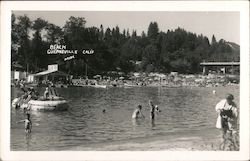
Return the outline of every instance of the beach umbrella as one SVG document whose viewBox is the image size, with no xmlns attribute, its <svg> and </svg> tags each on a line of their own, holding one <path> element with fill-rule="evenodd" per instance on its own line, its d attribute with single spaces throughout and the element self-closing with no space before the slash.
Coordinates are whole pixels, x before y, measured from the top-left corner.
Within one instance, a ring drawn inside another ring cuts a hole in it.
<svg viewBox="0 0 250 161">
<path fill-rule="evenodd" d="M 155 73 L 151 73 L 153 72 L 149 73 L 148 77 L 149 76 L 150 77 L 154 77 L 155 75 Z"/>
<path fill-rule="evenodd" d="M 159 74 L 158 76 L 161 78 L 166 78 L 166 75 L 164 74 Z"/>
<path fill-rule="evenodd" d="M 140 75 L 140 73 L 134 73 L 135 78 L 136 77 L 139 77 Z"/>
<path fill-rule="evenodd" d="M 220 79 L 219 81 L 220 83 L 224 83 L 225 81 L 225 79 Z"/>
<path fill-rule="evenodd" d="M 206 80 L 202 79 L 195 79 L 195 82 L 204 82 Z"/>
<path fill-rule="evenodd" d="M 132 76 L 128 78 L 131 80 L 137 78 L 134 76 Z"/>
<path fill-rule="evenodd" d="M 93 76 L 93 78 L 100 78 L 102 76 L 98 75 L 94 75 L 96 76 Z"/>
<path fill-rule="evenodd" d="M 212 80 L 207 80 L 207 83 L 212 83 Z"/>
<path fill-rule="evenodd" d="M 124 75 L 124 72 L 118 72 L 119 75 Z"/>
</svg>

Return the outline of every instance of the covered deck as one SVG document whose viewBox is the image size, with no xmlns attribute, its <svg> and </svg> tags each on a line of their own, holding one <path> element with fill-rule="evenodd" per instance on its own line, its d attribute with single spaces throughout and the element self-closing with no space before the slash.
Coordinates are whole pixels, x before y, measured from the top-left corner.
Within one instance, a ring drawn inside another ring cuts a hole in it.
<svg viewBox="0 0 250 161">
<path fill-rule="evenodd" d="M 203 62 L 199 64 L 203 67 L 203 73 L 204 75 L 207 71 L 207 68 L 210 67 L 222 67 L 222 70 L 224 74 L 226 73 L 226 69 L 229 68 L 233 69 L 231 70 L 234 71 L 234 67 L 240 66 L 240 62 Z"/>
</svg>

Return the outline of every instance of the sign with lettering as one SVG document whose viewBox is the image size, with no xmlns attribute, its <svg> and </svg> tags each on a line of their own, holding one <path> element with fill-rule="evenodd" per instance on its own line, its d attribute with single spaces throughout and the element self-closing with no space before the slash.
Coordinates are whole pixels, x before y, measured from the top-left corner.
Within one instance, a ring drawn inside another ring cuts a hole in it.
<svg viewBox="0 0 250 161">
<path fill-rule="evenodd" d="M 51 64 L 53 65 L 48 65 L 48 70 L 51 71 L 58 71 L 58 64 Z"/>
</svg>

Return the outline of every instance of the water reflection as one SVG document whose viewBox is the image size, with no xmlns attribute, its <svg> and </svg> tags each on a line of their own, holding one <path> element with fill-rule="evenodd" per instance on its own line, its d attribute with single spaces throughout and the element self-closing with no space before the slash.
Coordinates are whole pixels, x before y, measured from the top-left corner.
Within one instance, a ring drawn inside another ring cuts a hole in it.
<svg viewBox="0 0 250 161">
<path fill-rule="evenodd" d="M 26 146 L 26 150 L 30 150 L 30 143 L 32 138 L 32 134 L 30 133 L 26 133 L 25 136 Z"/>
<path fill-rule="evenodd" d="M 151 119 L 150 123 L 151 121 L 151 128 L 154 129 L 155 125 L 155 120 L 153 119 Z"/>
<path fill-rule="evenodd" d="M 132 119 L 131 118 L 133 127 L 135 127 L 135 128 L 141 124 L 142 119 Z"/>
</svg>

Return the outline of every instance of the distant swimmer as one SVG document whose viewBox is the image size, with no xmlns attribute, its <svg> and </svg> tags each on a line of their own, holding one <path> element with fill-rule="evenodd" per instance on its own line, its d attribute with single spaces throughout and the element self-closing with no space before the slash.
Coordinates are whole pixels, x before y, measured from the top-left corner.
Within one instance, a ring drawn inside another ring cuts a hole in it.
<svg viewBox="0 0 250 161">
<path fill-rule="evenodd" d="M 24 122 L 25 124 L 25 133 L 31 133 L 32 125 L 31 119 L 30 118 L 30 114 L 28 113 L 26 114 L 27 118 L 26 119 L 18 121 L 17 123 L 19 123 Z"/>
<path fill-rule="evenodd" d="M 154 119 L 155 117 L 155 111 L 158 112 L 162 112 L 160 111 L 158 106 L 153 104 L 151 100 L 149 100 L 149 105 L 151 109 L 150 111 L 150 115 L 151 119 Z"/>
<path fill-rule="evenodd" d="M 101 111 L 104 113 L 107 111 L 104 109 Z"/>
<path fill-rule="evenodd" d="M 144 116 L 141 111 L 142 107 L 143 106 L 139 105 L 138 106 L 134 111 L 132 117 L 134 119 L 140 118 L 144 118 Z"/>
</svg>

